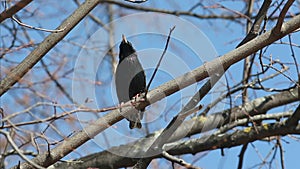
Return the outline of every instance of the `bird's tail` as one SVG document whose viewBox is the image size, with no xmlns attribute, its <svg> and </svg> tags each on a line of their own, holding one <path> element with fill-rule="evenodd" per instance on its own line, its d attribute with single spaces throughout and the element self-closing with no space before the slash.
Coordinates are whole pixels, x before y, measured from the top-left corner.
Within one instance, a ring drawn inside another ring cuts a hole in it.
<svg viewBox="0 0 300 169">
<path fill-rule="evenodd" d="M 139 110 L 136 114 L 133 115 L 128 119 L 129 123 L 129 128 L 131 129 L 136 128 L 140 128 L 138 129 L 142 128 L 141 120 L 142 120 L 145 109 L 141 109 L 143 110 Z"/>
<path fill-rule="evenodd" d="M 138 129 L 142 128 L 142 125 L 140 121 L 129 121 L 129 128 L 131 129 L 136 128 L 140 128 Z"/>
</svg>

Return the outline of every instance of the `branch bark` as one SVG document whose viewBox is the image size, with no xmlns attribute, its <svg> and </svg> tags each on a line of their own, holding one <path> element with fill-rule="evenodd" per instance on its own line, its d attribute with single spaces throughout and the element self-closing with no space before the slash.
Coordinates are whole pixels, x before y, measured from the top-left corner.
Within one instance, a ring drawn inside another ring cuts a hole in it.
<svg viewBox="0 0 300 169">
<path fill-rule="evenodd" d="M 26 6 L 31 2 L 33 1 L 31 0 L 22 0 L 18 2 L 15 5 L 8 9 L 4 11 L 0 14 L 0 23 L 4 21 L 6 19 L 11 17 Z"/>
<path fill-rule="evenodd" d="M 279 16 L 278 20 L 274 29 L 275 34 L 276 33 L 280 33 L 281 29 L 282 28 L 285 16 L 288 11 L 288 10 L 294 2 L 296 0 L 288 0 L 284 7 L 283 8 Z"/>
</svg>

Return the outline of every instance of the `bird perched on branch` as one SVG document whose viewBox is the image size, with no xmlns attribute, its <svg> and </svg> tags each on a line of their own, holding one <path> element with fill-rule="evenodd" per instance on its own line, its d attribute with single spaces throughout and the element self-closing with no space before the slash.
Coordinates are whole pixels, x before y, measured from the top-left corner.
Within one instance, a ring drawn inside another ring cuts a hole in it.
<svg viewBox="0 0 300 169">
<path fill-rule="evenodd" d="M 130 42 L 126 38 L 123 34 L 122 36 L 122 41 L 119 47 L 119 63 L 116 70 L 116 76 L 115 80 L 117 95 L 120 103 L 129 101 L 139 94 L 145 92 L 146 84 L 146 79 L 144 71 L 140 63 L 135 50 Z M 129 121 L 129 125 L 130 129 L 137 128 L 142 128 L 141 120 L 143 117 L 143 113 L 145 109 L 137 110 L 131 115 L 125 118 Z"/>
</svg>

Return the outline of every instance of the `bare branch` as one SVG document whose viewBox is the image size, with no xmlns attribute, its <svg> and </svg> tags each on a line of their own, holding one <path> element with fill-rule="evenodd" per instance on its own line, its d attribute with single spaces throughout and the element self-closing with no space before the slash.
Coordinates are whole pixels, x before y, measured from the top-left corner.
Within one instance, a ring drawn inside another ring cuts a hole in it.
<svg viewBox="0 0 300 169">
<path fill-rule="evenodd" d="M 23 0 L 19 1 L 14 5 L 8 9 L 4 11 L 0 14 L 0 23 L 4 21 L 6 19 L 11 17 L 26 6 L 31 2 L 33 1 L 31 0 Z"/>
<path fill-rule="evenodd" d="M 50 72 L 48 68 L 44 62 L 45 61 L 41 60 L 41 63 L 44 68 L 45 71 L 50 78 L 56 85 L 61 92 L 62 92 L 68 99 L 72 104 L 74 102 L 71 96 L 67 92 L 64 88 L 58 81 Z"/>
<path fill-rule="evenodd" d="M 244 155 L 248 146 L 248 143 L 247 143 L 243 145 L 239 155 L 239 161 L 237 169 L 242 169 L 243 167 L 243 163 Z"/>
<path fill-rule="evenodd" d="M 157 72 L 163 58 L 166 52 L 169 45 L 169 43 L 171 36 L 172 33 L 175 28 L 175 26 L 172 26 L 174 27 L 170 29 L 167 39 L 164 50 L 159 60 L 153 73 L 148 84 L 146 88 L 145 99 L 147 95 L 147 93 L 154 78 Z"/>
<path fill-rule="evenodd" d="M 280 14 L 276 25 L 273 30 L 274 30 L 275 35 L 276 34 L 279 34 L 281 31 L 282 27 L 286 14 L 288 11 L 290 7 L 293 3 L 296 0 L 288 0 L 284 7 L 283 8 Z"/>
<path fill-rule="evenodd" d="M 41 28 L 36 27 L 23 23 L 13 16 L 12 15 L 12 19 L 20 25 L 31 29 L 43 31 L 48 32 L 54 33 L 63 32 L 66 28 L 67 27 L 60 28 L 62 29 L 53 30 Z"/>
<path fill-rule="evenodd" d="M 281 143 L 281 137 L 278 136 L 277 139 L 277 146 L 279 147 L 280 153 L 281 168 L 284 169 L 285 169 L 284 160 L 284 151 L 283 147 Z"/>
<path fill-rule="evenodd" d="M 2 133 L 7 139 L 10 144 L 18 154 L 22 158 L 27 162 L 33 167 L 37 168 L 38 169 L 45 169 L 45 168 L 37 164 L 31 160 L 26 157 L 23 153 L 18 147 L 15 143 L 13 139 L 11 137 L 8 132 L 1 130 L 0 129 L 0 133 Z"/>
<path fill-rule="evenodd" d="M 162 156 L 166 159 L 170 161 L 178 164 L 188 169 L 201 169 L 201 168 L 191 165 L 193 164 L 188 163 L 182 159 L 176 157 L 169 154 L 168 152 L 164 151 L 162 152 Z"/>
</svg>

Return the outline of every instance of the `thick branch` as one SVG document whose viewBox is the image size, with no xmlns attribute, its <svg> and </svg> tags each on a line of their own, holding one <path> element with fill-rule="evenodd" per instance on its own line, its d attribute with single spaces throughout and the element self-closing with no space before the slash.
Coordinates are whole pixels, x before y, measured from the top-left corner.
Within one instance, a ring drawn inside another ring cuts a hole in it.
<svg viewBox="0 0 300 169">
<path fill-rule="evenodd" d="M 29 4 L 32 0 L 22 0 L 18 2 L 10 8 L 4 11 L 0 14 L 0 23 L 6 19 L 11 17 L 19 11 Z"/>
<path fill-rule="evenodd" d="M 167 145 L 173 148 L 169 150 L 168 149 L 168 153 L 173 155 L 194 154 L 205 151 L 210 150 L 215 150 L 221 148 L 229 148 L 242 145 L 269 137 L 274 136 L 281 135 L 283 136 L 289 134 L 300 134 L 300 125 L 294 128 L 289 128 L 283 123 L 276 123 L 272 124 L 266 124 L 262 126 L 252 127 L 245 128 L 244 130 L 238 130 L 234 132 L 220 135 L 212 135 L 196 139 L 174 143 Z M 118 156 L 109 152 L 110 151 L 103 151 L 105 152 L 98 153 L 82 158 L 77 161 L 72 162 L 68 163 L 61 163 L 52 167 L 55 168 L 62 168 L 66 169 L 77 168 L 83 169 L 89 167 L 95 167 L 100 166 L 104 169 L 115 168 L 127 167 L 132 166 L 136 163 L 136 160 L 126 157 Z M 114 147 L 114 152 L 120 152 L 120 153 L 124 150 L 125 146 Z M 163 156 L 159 154 L 150 158 L 162 158 Z"/>
<path fill-rule="evenodd" d="M 248 116 L 244 115 L 247 113 L 251 116 L 254 116 L 252 120 L 255 120 L 283 118 L 291 115 L 291 113 L 278 114 L 278 116 L 266 115 L 263 116 L 257 115 L 277 107 L 288 104 L 294 102 L 298 100 L 298 93 L 296 89 L 290 91 L 286 91 L 268 96 L 256 99 L 242 106 L 234 107 L 232 111 L 231 121 L 235 121 L 231 125 L 225 125 L 227 117 L 222 115 L 225 113 L 221 112 L 213 114 L 206 117 L 200 117 L 189 120 L 184 122 L 175 132 L 168 141 L 168 143 L 176 141 L 179 139 L 210 130 L 215 128 L 203 128 L 206 126 L 214 126 L 219 127 L 224 126 L 217 133 L 218 135 L 231 128 L 230 126 L 246 124 L 248 123 Z M 81 168 L 95 166 L 112 166 L 112 168 L 117 168 L 129 166 L 133 166 L 137 161 L 139 159 L 134 159 L 126 157 L 119 156 L 115 154 L 119 154 L 126 154 L 126 152 L 130 153 L 130 156 L 141 156 L 148 148 L 144 145 L 149 145 L 146 143 L 151 143 L 160 135 L 162 131 L 158 131 L 135 142 L 124 145 L 117 147 L 112 147 L 106 151 L 94 154 L 78 159 L 78 161 L 83 161 L 83 163 L 69 163 L 70 166 L 77 168 Z M 69 165 L 65 162 L 55 166 L 55 168 L 64 168 Z M 217 126 L 213 123 L 220 122 Z M 186 128 L 190 129 L 187 134 Z M 226 110 L 223 112 L 228 112 L 230 110 Z M 116 152 L 114 154 L 109 153 L 111 152 Z M 140 149 L 136 149 L 136 147 L 140 147 Z M 237 119 L 243 119 L 237 121 Z M 154 158 L 156 157 L 152 157 L 148 159 Z M 134 151 L 132 150 L 134 147 Z"/>
<path fill-rule="evenodd" d="M 217 135 L 212 135 L 205 138 L 195 139 L 183 142 L 179 142 L 171 145 L 172 149 L 168 152 L 173 155 L 184 154 L 193 154 L 204 151 L 217 149 L 222 148 L 229 148 L 241 145 L 268 137 L 280 135 L 283 136 L 289 134 L 300 134 L 300 125 L 294 128 L 289 128 L 283 123 L 278 123 L 270 124 L 266 124 L 262 126 L 253 127 L 249 127 L 243 130 L 238 130 L 235 132 L 227 134 L 221 136 Z"/>
</svg>

